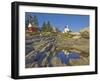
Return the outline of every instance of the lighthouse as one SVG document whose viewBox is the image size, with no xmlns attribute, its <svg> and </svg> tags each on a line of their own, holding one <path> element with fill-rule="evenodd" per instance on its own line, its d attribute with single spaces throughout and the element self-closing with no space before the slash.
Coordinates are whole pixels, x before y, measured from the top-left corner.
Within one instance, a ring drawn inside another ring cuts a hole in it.
<svg viewBox="0 0 100 81">
<path fill-rule="evenodd" d="M 69 25 L 65 26 L 63 33 L 68 33 L 70 30 L 68 26 Z"/>
</svg>

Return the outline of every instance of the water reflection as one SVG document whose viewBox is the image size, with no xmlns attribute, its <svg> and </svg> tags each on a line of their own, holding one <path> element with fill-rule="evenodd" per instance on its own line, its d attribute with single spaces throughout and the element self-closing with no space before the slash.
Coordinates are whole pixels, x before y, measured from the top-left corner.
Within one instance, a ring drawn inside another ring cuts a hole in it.
<svg viewBox="0 0 100 81">
<path fill-rule="evenodd" d="M 61 62 L 64 64 L 68 64 L 70 59 L 79 59 L 80 58 L 78 53 L 74 52 L 70 52 L 66 50 L 62 50 L 64 51 L 61 51 L 57 53 L 57 57 L 60 58 Z"/>
<path fill-rule="evenodd" d="M 69 64 L 69 60 L 72 59 L 79 59 L 80 57 L 78 53 L 74 52 L 70 52 L 67 50 L 59 50 L 61 51 L 56 51 L 55 53 L 55 51 L 51 53 L 49 52 L 45 52 L 39 53 L 38 51 L 38 55 L 37 53 L 34 60 L 35 63 L 36 61 L 37 66 L 40 67 L 47 67 L 47 66 L 51 67 L 56 66 L 60 66 L 64 64 L 66 65 Z"/>
<path fill-rule="evenodd" d="M 67 50 L 63 50 L 61 51 L 65 53 L 63 54 L 69 55 L 69 52 Z"/>
</svg>

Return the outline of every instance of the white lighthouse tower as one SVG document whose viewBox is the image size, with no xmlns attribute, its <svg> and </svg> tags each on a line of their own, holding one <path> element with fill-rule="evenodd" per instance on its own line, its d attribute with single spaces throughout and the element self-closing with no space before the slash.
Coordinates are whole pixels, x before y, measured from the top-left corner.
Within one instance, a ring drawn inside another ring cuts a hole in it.
<svg viewBox="0 0 100 81">
<path fill-rule="evenodd" d="M 69 25 L 65 26 L 63 33 L 68 33 L 70 30 L 68 26 Z"/>
</svg>

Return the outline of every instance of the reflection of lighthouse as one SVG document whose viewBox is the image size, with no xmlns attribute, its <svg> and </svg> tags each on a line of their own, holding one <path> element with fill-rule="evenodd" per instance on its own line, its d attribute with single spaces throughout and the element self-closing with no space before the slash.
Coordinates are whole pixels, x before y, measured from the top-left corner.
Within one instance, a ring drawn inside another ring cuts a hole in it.
<svg viewBox="0 0 100 81">
<path fill-rule="evenodd" d="M 68 26 L 69 25 L 65 26 L 63 33 L 68 33 L 70 30 Z"/>
<path fill-rule="evenodd" d="M 63 50 L 64 54 L 69 55 L 70 54 L 67 50 Z"/>
</svg>

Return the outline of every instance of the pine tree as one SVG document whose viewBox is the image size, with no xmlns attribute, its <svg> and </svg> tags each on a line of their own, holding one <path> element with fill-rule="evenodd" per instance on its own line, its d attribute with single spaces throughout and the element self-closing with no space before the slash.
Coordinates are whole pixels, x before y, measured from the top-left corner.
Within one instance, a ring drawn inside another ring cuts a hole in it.
<svg viewBox="0 0 100 81">
<path fill-rule="evenodd" d="M 41 30 L 43 31 L 47 31 L 47 25 L 45 21 L 44 20 Z"/>
<path fill-rule="evenodd" d="M 29 15 L 25 15 L 25 29 L 29 28 L 28 27 L 29 21 Z"/>
<path fill-rule="evenodd" d="M 37 28 L 38 26 L 38 19 L 36 15 L 33 17 L 33 23 Z"/>
<path fill-rule="evenodd" d="M 50 21 L 48 21 L 47 24 L 47 30 L 48 32 L 52 32 L 53 30 L 52 26 L 51 25 Z"/>
<path fill-rule="evenodd" d="M 53 30 L 52 26 L 51 25 L 50 21 L 46 22 L 48 23 L 44 22 L 42 26 L 42 31 L 48 32 L 52 32 Z"/>
<path fill-rule="evenodd" d="M 25 28 L 27 29 L 28 28 L 29 20 L 25 20 Z"/>
</svg>

